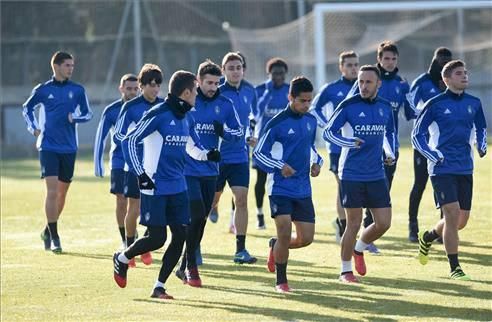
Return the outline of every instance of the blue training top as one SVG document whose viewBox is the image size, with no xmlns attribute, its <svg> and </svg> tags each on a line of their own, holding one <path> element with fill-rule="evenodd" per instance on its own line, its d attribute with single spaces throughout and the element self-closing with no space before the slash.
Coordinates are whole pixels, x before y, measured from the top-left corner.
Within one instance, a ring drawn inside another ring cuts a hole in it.
<svg viewBox="0 0 492 322">
<path fill-rule="evenodd" d="M 385 100 L 379 97 L 372 100 L 364 99 L 358 94 L 343 101 L 335 111 L 328 123 L 323 135 L 323 139 L 342 146 L 342 150 L 339 163 L 338 175 L 341 180 L 356 181 L 374 181 L 386 178 L 383 163 L 383 149 L 386 156 L 394 158 L 395 144 L 395 138 L 393 116 L 391 105 Z M 355 137 L 362 139 L 364 142 L 357 149 Z"/>
<path fill-rule="evenodd" d="M 207 161 L 207 150 L 200 145 L 199 137 L 194 130 L 194 119 L 189 113 L 179 113 L 180 108 L 185 102 L 174 96 L 169 95 L 164 102 L 152 107 L 126 136 L 122 142 L 122 147 L 137 175 L 147 173 L 154 181 L 156 188 L 152 190 L 141 190 L 141 193 L 151 195 L 167 195 L 176 194 L 187 190 L 184 170 L 186 153 L 199 160 Z M 139 153 L 139 146 L 143 146 L 143 154 Z"/>
<path fill-rule="evenodd" d="M 343 77 L 330 83 L 324 85 L 316 96 L 313 101 L 312 107 L 310 112 L 315 116 L 318 122 L 318 127 L 325 128 L 329 119 L 337 107 L 345 98 L 351 89 L 356 80 L 349 80 Z M 341 147 L 335 144 L 328 143 L 328 149 L 329 153 L 337 154 L 341 153 Z"/>
<path fill-rule="evenodd" d="M 428 159 L 428 172 L 430 176 L 441 174 L 473 174 L 473 151 L 472 146 L 476 142 L 478 151 L 486 152 L 487 142 L 486 122 L 480 99 L 466 93 L 456 94 L 449 90 L 433 98 L 427 102 L 417 120 L 412 133 L 412 144 L 418 151 Z"/>
<path fill-rule="evenodd" d="M 285 196 L 293 198 L 306 198 L 311 196 L 310 171 L 311 163 L 316 163 L 322 166 L 323 160 L 316 150 L 315 145 L 316 131 L 317 123 L 315 117 L 310 114 L 298 114 L 292 111 L 289 105 L 284 110 L 272 118 L 267 124 L 260 136 L 259 142 L 254 150 L 253 158 L 258 166 L 264 171 L 269 173 L 268 194 L 272 195 Z M 290 177 L 286 178 L 282 176 L 281 170 L 285 163 L 295 170 L 295 174 Z"/>
<path fill-rule="evenodd" d="M 78 148 L 78 141 L 76 123 L 82 123 L 91 120 L 92 114 L 84 88 L 80 85 L 74 82 L 67 80 L 62 82 L 57 81 L 54 77 L 48 81 L 35 87 L 31 95 L 23 105 L 23 115 L 26 122 L 28 131 L 33 135 L 35 130 L 40 130 L 36 146 L 39 151 L 49 151 L 59 153 L 75 153 Z M 34 111 L 39 108 L 39 120 L 35 118 Z M 73 122 L 71 123 L 67 117 L 71 113 Z"/>
<path fill-rule="evenodd" d="M 121 146 L 113 141 L 114 130 L 121 108 L 124 103 L 122 99 L 118 99 L 110 104 L 103 110 L 96 134 L 93 153 L 94 157 L 95 175 L 99 177 L 104 176 L 104 153 L 106 138 L 111 131 L 111 147 L 109 155 L 110 160 L 109 161 L 110 169 L 123 169 L 125 164 L 125 163 Z"/>
<path fill-rule="evenodd" d="M 231 101 L 226 97 L 220 94 L 220 90 L 217 90 L 216 94 L 211 98 L 204 95 L 199 88 L 194 108 L 189 112 L 194 120 L 194 128 L 196 132 L 200 137 L 200 141 L 204 148 L 209 150 L 213 148 L 218 148 L 219 144 L 219 136 L 215 133 L 213 122 L 216 121 L 224 125 L 224 133 L 223 140 L 231 142 L 244 140 L 244 135 L 243 128 L 240 124 L 238 116 Z M 195 176 L 199 177 L 206 176 L 214 176 L 218 175 L 218 163 L 209 161 L 200 161 L 186 155 L 185 176 Z"/>
<path fill-rule="evenodd" d="M 141 95 L 133 99 L 124 103 L 121 109 L 115 128 L 115 132 L 113 136 L 113 140 L 116 145 L 121 145 L 121 142 L 129 131 L 132 130 L 142 117 L 144 113 L 150 109 L 151 107 L 163 102 L 164 100 L 158 96 L 154 102 L 147 101 L 143 95 Z M 125 163 L 125 170 L 133 170 L 130 165 L 128 161 L 129 156 L 124 154 Z M 143 153 L 140 148 L 139 154 Z M 124 149 L 122 153 L 125 153 Z"/>
<path fill-rule="evenodd" d="M 231 100 L 237 113 L 239 120 L 245 131 L 241 140 L 233 141 L 223 141 L 220 146 L 221 158 L 221 163 L 228 164 L 247 163 L 249 159 L 248 151 L 248 147 L 245 139 L 254 135 L 250 131 L 249 123 L 252 118 L 256 109 L 257 101 L 255 89 L 250 83 L 243 80 L 238 88 L 231 86 L 227 81 L 219 87 L 221 94 Z"/>
</svg>

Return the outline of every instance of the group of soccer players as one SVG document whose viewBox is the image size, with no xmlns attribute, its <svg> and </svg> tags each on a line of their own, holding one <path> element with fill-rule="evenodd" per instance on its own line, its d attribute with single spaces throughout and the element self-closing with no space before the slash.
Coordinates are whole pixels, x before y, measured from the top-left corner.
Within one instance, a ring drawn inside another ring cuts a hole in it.
<svg viewBox="0 0 492 322">
<path fill-rule="evenodd" d="M 177 71 L 170 78 L 167 98 L 158 97 L 164 76 L 158 65 L 145 64 L 138 75 L 126 74 L 120 80 L 121 98 L 104 108 L 95 138 L 94 153 L 95 175 L 104 176 L 103 154 L 106 137 L 111 131 L 111 193 L 116 196 L 116 218 L 123 246 L 113 255 L 114 279 L 120 287 L 126 287 L 128 267 L 134 267 L 137 255 L 147 266 L 153 262 L 151 252 L 162 247 L 166 241 L 168 225 L 172 239 L 164 254 L 161 269 L 151 295 L 155 298 L 172 299 L 164 285 L 182 257 L 175 275 L 193 288 L 203 285 L 198 269 L 201 259 L 200 246 L 208 216 L 212 214 L 227 181 L 234 195 L 233 231 L 236 236 L 235 264 L 253 264 L 258 260 L 246 250 L 250 148 L 257 177 L 255 188 L 258 228 L 265 228 L 262 205 L 267 185 L 271 214 L 278 234 L 269 241 L 268 271 L 276 273 L 276 292 L 291 293 L 287 278 L 288 249 L 305 247 L 313 241 L 315 217 L 310 179 L 319 175 L 323 162 L 315 147 L 317 126 L 323 128 L 323 138 L 328 144 L 331 171 L 335 174 L 339 192 L 336 201 L 337 217 L 335 225 L 341 246 L 341 265 L 340 282 L 359 283 L 352 269 L 352 257 L 359 276 L 367 273 L 363 251 L 380 252 L 373 243 L 389 229 L 392 217 L 390 191 L 398 157 L 398 116 L 401 107 L 407 120 L 416 119 L 412 137 L 414 152 L 415 183 L 410 196 L 409 217 L 409 240 L 419 243 L 419 262 L 425 266 L 432 243 L 442 236 L 451 269 L 450 278 L 464 280 L 471 279 L 461 268 L 458 259 L 458 230 L 464 228 L 470 215 L 473 183 L 473 144 L 482 158 L 486 153 L 486 123 L 480 100 L 464 92 L 468 85 L 467 70 L 462 60 L 452 60 L 451 50 L 441 47 L 436 49 L 429 71 L 418 77 L 411 86 L 398 74 L 398 48 L 393 42 L 385 41 L 377 49 L 377 64 L 359 66 L 358 55 L 352 51 L 342 52 L 339 58 L 340 78 L 324 86 L 313 101 L 314 87 L 307 78 L 300 76 L 285 84 L 288 64 L 280 58 L 271 58 L 265 67 L 270 79 L 256 88 L 244 79 L 245 58 L 237 52 L 229 52 L 223 57 L 221 67 L 208 59 L 201 64 L 196 75 L 187 71 Z M 70 80 L 74 65 L 74 58 L 66 52 L 56 52 L 52 58 L 53 79 L 37 86 L 25 104 L 23 112 L 29 131 L 37 138 L 41 167 L 41 177 L 45 179 L 47 190 L 45 206 L 47 224 L 41 235 L 46 249 L 58 253 L 62 251 L 57 225 L 73 174 L 77 146 L 76 123 L 91 120 L 92 114 L 83 87 Z M 419 204 L 429 175 L 433 184 L 435 200 L 443 215 L 434 229 L 419 232 L 417 218 Z M 136 233 L 137 218 L 147 229 L 141 238 Z M 365 228 L 357 240 L 362 220 Z"/>
</svg>

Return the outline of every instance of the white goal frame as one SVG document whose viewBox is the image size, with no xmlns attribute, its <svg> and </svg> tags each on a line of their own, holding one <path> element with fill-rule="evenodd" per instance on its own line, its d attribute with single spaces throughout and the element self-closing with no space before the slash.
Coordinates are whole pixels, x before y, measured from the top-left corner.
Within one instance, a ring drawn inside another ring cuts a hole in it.
<svg viewBox="0 0 492 322">
<path fill-rule="evenodd" d="M 377 12 L 400 11 L 451 10 L 457 10 L 457 26 L 458 30 L 463 30 L 463 9 L 492 8 L 492 1 L 488 0 L 460 0 L 458 1 L 410 1 L 398 2 L 400 1 L 388 2 L 344 3 L 320 3 L 314 5 L 314 35 L 316 88 L 320 88 L 326 81 L 326 73 L 325 66 L 326 58 L 324 49 L 325 45 L 324 14 L 326 12 L 334 13 L 339 12 Z M 462 58 L 463 54 L 463 39 L 458 39 L 458 53 Z"/>
</svg>

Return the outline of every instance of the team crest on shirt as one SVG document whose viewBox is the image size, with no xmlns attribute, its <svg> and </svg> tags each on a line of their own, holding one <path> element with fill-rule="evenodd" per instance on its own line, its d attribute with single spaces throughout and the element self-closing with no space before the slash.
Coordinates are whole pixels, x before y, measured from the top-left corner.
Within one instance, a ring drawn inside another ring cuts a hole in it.
<svg viewBox="0 0 492 322">
<path fill-rule="evenodd" d="M 247 105 L 248 101 L 246 96 L 245 96 L 243 96 L 244 103 L 246 103 Z"/>
<path fill-rule="evenodd" d="M 381 117 L 384 116 L 384 113 L 382 108 L 379 108 L 379 113 Z"/>
<path fill-rule="evenodd" d="M 220 108 L 217 104 L 214 109 L 216 114 L 219 115 L 220 113 Z"/>
<path fill-rule="evenodd" d="M 395 91 L 398 95 L 400 92 L 400 88 L 399 87 L 395 87 Z"/>
<path fill-rule="evenodd" d="M 472 114 L 473 112 L 471 105 L 468 105 L 467 110 L 469 114 Z"/>
<path fill-rule="evenodd" d="M 72 99 L 73 97 L 73 93 L 71 90 L 68 94 L 69 98 Z"/>
<path fill-rule="evenodd" d="M 307 130 L 310 132 L 312 128 L 311 127 L 310 123 L 307 123 Z"/>
</svg>

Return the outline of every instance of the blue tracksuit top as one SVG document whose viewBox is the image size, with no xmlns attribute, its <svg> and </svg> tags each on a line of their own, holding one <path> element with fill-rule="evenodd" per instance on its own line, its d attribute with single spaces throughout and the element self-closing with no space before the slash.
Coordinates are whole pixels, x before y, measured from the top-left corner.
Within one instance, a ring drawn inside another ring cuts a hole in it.
<svg viewBox="0 0 492 322">
<path fill-rule="evenodd" d="M 250 83 L 243 80 L 238 88 L 232 86 L 226 82 L 219 87 L 221 94 L 231 100 L 239 117 L 240 123 L 244 129 L 243 137 L 239 140 L 235 141 L 223 141 L 220 146 L 221 158 L 221 163 L 228 164 L 247 163 L 249 159 L 248 152 L 248 147 L 246 143 L 246 138 L 254 135 L 250 131 L 249 122 L 253 117 L 257 102 L 255 88 Z"/>
<path fill-rule="evenodd" d="M 121 145 L 121 142 L 129 131 L 133 129 L 138 122 L 142 117 L 144 113 L 150 109 L 153 106 L 163 102 L 164 100 L 158 96 L 153 103 L 146 100 L 143 95 L 141 95 L 129 101 L 124 103 L 119 114 L 115 128 L 115 132 L 113 136 L 113 140 L 116 145 Z M 128 160 L 129 156 L 125 154 L 125 152 L 123 149 L 124 158 L 126 163 L 125 166 L 125 170 L 132 170 L 131 164 Z M 142 151 L 139 151 L 140 155 L 141 155 Z"/>
<path fill-rule="evenodd" d="M 125 164 L 125 163 L 121 146 L 113 142 L 114 129 L 124 100 L 119 99 L 110 104 L 103 110 L 96 134 L 94 146 L 94 157 L 95 175 L 100 177 L 104 176 L 104 157 L 103 157 L 105 146 L 106 138 L 109 132 L 111 132 L 111 138 L 110 161 L 109 160 L 110 169 L 123 169 Z"/>
<path fill-rule="evenodd" d="M 31 95 L 23 105 L 23 115 L 26 122 L 28 131 L 33 135 L 35 130 L 40 130 L 41 132 L 37 139 L 36 147 L 39 151 L 44 150 L 59 153 L 76 153 L 78 146 L 78 138 L 77 134 L 76 123 L 82 123 L 91 120 L 92 114 L 84 88 L 80 85 L 69 80 L 61 82 L 57 81 L 54 77 L 48 81 L 35 87 Z M 35 116 L 35 109 L 39 109 L 39 121 Z M 71 112 L 73 121 L 71 124 L 67 116 Z"/>
<path fill-rule="evenodd" d="M 268 122 L 260 136 L 259 141 L 253 152 L 253 158 L 257 165 L 264 171 L 269 173 L 268 191 L 268 195 L 272 195 L 285 196 L 293 198 L 306 198 L 311 196 L 310 171 L 311 163 L 316 163 L 321 166 L 323 162 L 322 158 L 317 152 L 315 146 L 316 131 L 317 123 L 315 117 L 308 113 L 303 115 L 293 112 L 289 105 L 284 110 L 275 116 Z M 293 176 L 286 178 L 282 176 L 281 170 L 284 164 L 288 164 L 296 171 Z"/>
<path fill-rule="evenodd" d="M 357 80 L 349 80 L 343 77 L 330 83 L 324 85 L 314 99 L 312 105 L 311 112 L 316 118 L 318 122 L 318 127 L 325 128 L 329 119 L 337 107 L 345 98 L 356 81 Z M 329 153 L 333 153 L 337 154 L 341 153 L 341 147 L 335 144 L 328 142 L 329 146 L 328 147 Z"/>
<path fill-rule="evenodd" d="M 284 83 L 280 88 L 275 88 L 272 81 L 269 80 L 256 87 L 256 92 L 258 100 L 257 103 L 257 108 L 255 112 L 256 127 L 255 128 L 255 137 L 258 137 L 266 125 L 275 115 L 284 110 L 288 102 L 289 84 Z"/>
<path fill-rule="evenodd" d="M 429 73 L 424 73 L 417 77 L 413 82 L 407 95 L 407 100 L 412 108 L 415 112 L 415 119 L 422 110 L 425 103 L 432 98 L 436 96 L 442 92 L 439 88 L 432 80 Z"/>
<path fill-rule="evenodd" d="M 224 141 L 234 142 L 235 141 L 244 140 L 243 128 L 240 124 L 238 116 L 231 101 L 226 97 L 220 94 L 220 89 L 212 98 L 206 97 L 198 88 L 198 94 L 196 99 L 195 106 L 189 113 L 194 120 L 194 129 L 199 136 L 202 146 L 206 149 L 218 148 L 219 144 L 219 137 L 214 131 L 213 121 L 217 121 L 224 124 Z M 185 176 L 194 176 L 198 177 L 207 176 L 214 176 L 218 175 L 218 163 L 210 161 L 200 161 L 186 155 Z"/>
<path fill-rule="evenodd" d="M 458 95 L 448 89 L 443 93 L 433 98 L 427 102 L 417 120 L 412 133 L 412 143 L 415 148 L 428 159 L 428 171 L 430 176 L 442 174 L 473 174 L 473 151 L 472 147 L 476 140 L 478 150 L 485 152 L 487 148 L 486 122 L 480 99 L 466 93 Z"/>
<path fill-rule="evenodd" d="M 339 105 L 330 119 L 323 135 L 323 139 L 343 147 L 340 157 L 338 175 L 341 180 L 368 182 L 386 178 L 383 163 L 383 151 L 386 156 L 395 158 L 395 135 L 392 109 L 389 102 L 379 97 L 371 101 L 363 98 L 358 94 L 345 100 Z M 359 148 L 356 148 L 354 136 L 364 141 Z"/>
<path fill-rule="evenodd" d="M 398 68 L 391 72 L 385 71 L 378 63 L 378 67 L 381 73 L 382 84 L 378 91 L 378 96 L 388 101 L 391 105 L 393 110 L 393 114 L 395 133 L 395 144 L 397 151 L 399 147 L 399 141 L 398 134 L 399 122 L 398 115 L 401 108 L 403 108 L 405 117 L 407 121 L 415 118 L 415 112 L 411 107 L 407 100 L 406 96 L 409 91 L 409 86 L 408 82 L 398 75 Z M 353 86 L 351 91 L 348 96 L 359 93 L 358 82 L 356 82 Z"/>
<path fill-rule="evenodd" d="M 122 142 L 122 147 L 137 175 L 145 173 L 152 178 L 156 186 L 155 190 L 141 190 L 141 193 L 153 195 L 167 195 L 176 194 L 187 190 L 184 170 L 186 153 L 200 160 L 207 160 L 207 151 L 201 147 L 198 136 L 193 127 L 193 119 L 189 113 L 181 114 L 176 112 L 178 104 L 187 104 L 173 96 L 168 96 L 165 101 L 151 108 L 136 125 L 134 129 L 128 133 Z M 139 155 L 139 145 L 143 145 L 143 155 Z"/>
</svg>

